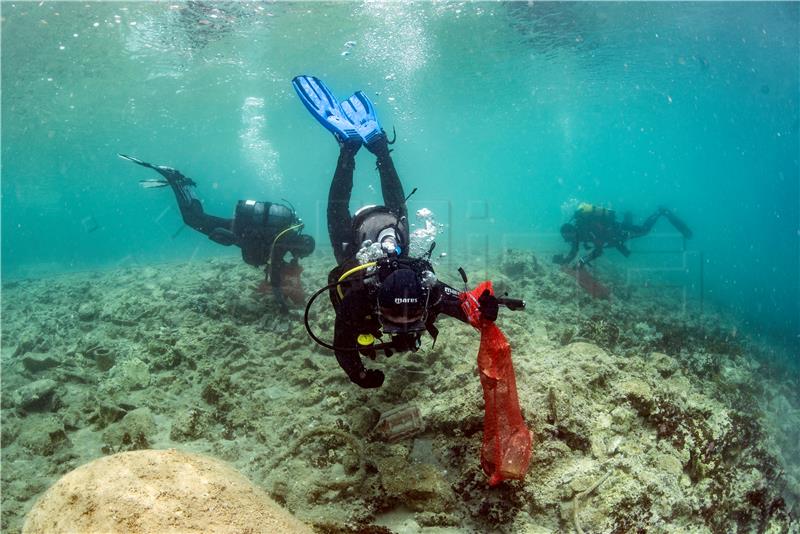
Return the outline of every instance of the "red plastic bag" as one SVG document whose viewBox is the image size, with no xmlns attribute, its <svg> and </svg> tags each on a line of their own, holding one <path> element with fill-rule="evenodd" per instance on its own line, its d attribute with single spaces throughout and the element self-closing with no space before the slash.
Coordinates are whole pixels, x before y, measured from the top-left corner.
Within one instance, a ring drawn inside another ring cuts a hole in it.
<svg viewBox="0 0 800 534">
<path fill-rule="evenodd" d="M 281 290 L 286 300 L 296 306 L 303 306 L 305 302 L 305 293 L 301 282 L 300 275 L 304 270 L 294 258 L 290 263 L 284 263 L 281 268 Z M 265 294 L 272 294 L 272 288 L 269 281 L 264 279 L 256 289 L 257 292 Z"/>
<path fill-rule="evenodd" d="M 477 299 L 487 289 L 493 294 L 491 281 L 485 281 L 472 291 L 461 294 L 462 307 L 472 325 L 480 331 L 481 338 L 478 356 L 478 364 L 485 403 L 484 432 L 481 454 L 481 465 L 488 477 L 490 486 L 496 485 L 506 479 L 521 479 L 525 476 L 531 457 L 532 436 L 522 416 L 518 400 L 510 346 L 505 336 L 494 322 L 481 319 Z"/>
<path fill-rule="evenodd" d="M 281 284 L 283 293 L 287 300 L 291 301 L 294 305 L 301 306 L 305 305 L 305 293 L 300 279 L 303 269 L 295 259 L 283 267 Z"/>
</svg>

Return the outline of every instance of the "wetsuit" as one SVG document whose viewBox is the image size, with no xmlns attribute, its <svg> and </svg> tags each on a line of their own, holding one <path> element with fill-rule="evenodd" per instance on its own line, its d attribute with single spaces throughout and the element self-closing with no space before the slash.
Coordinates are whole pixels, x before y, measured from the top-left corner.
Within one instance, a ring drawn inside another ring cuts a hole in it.
<svg viewBox="0 0 800 534">
<path fill-rule="evenodd" d="M 380 335 L 382 326 L 377 306 L 377 284 L 353 274 L 353 278 L 340 285 L 344 298 L 340 297 L 337 287 L 331 290 L 331 300 L 336 312 L 333 345 L 339 348 L 335 352 L 338 363 L 352 381 L 362 387 L 380 387 L 384 377 L 382 371 L 365 369 L 358 348 L 358 336 L 362 334 Z M 362 244 L 349 209 L 355 165 L 355 157 L 361 142 L 350 142 L 342 145 L 329 193 L 327 216 L 330 239 L 338 265 L 329 274 L 329 283 L 336 283 L 342 274 L 359 264 L 356 255 Z M 367 145 L 368 150 L 377 156 L 377 168 L 380 174 L 382 194 L 386 208 L 396 215 L 396 227 L 401 247 L 397 262 L 419 274 L 433 269 L 427 261 L 408 259 L 408 243 L 407 210 L 403 188 L 391 157 L 386 137 L 382 135 Z M 434 325 L 438 315 L 443 313 L 467 323 L 468 320 L 460 306 L 459 291 L 436 280 L 428 290 L 427 311 L 422 329 L 393 335 L 394 351 L 418 350 L 421 335 L 427 330 L 435 337 L 438 332 Z M 370 358 L 376 357 L 369 350 L 365 350 Z M 343 347 L 354 347 L 344 351 Z"/>
<path fill-rule="evenodd" d="M 579 209 L 574 216 L 575 233 L 571 243 L 571 249 L 566 256 L 558 255 L 553 259 L 557 263 L 566 264 L 571 262 L 577 255 L 582 242 L 586 248 L 591 248 L 590 253 L 579 260 L 579 267 L 592 261 L 602 255 L 604 247 L 613 247 L 626 257 L 630 256 L 630 251 L 625 244 L 627 240 L 648 234 L 659 217 L 664 214 L 666 210 L 661 209 L 647 218 L 642 225 L 636 225 L 632 223 L 630 215 L 626 214 L 624 222 L 616 221 L 615 211 L 603 208 L 591 207 L 591 209 Z"/>
<path fill-rule="evenodd" d="M 269 265 L 268 278 L 276 301 L 283 309 L 287 308 L 281 285 L 283 271 L 289 266 L 297 263 L 297 258 L 307 256 L 313 252 L 314 242 L 310 236 L 300 234 L 301 222 L 292 209 L 282 204 L 244 200 L 238 201 L 233 218 L 221 218 L 205 213 L 201 203 L 194 194 L 195 182 L 177 170 L 169 167 L 153 165 L 129 156 L 120 155 L 126 159 L 154 170 L 164 177 L 174 193 L 183 219 L 187 225 L 204 234 L 214 241 L 226 246 L 237 245 L 241 250 L 243 261 L 253 266 Z M 291 264 L 283 260 L 288 252 L 293 256 Z"/>
</svg>

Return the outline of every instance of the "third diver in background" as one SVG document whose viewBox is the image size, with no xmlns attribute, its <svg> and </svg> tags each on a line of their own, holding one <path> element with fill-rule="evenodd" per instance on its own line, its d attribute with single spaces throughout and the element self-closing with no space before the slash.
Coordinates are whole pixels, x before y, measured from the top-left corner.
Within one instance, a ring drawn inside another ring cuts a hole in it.
<svg viewBox="0 0 800 534">
<path fill-rule="evenodd" d="M 302 270 L 297 259 L 308 256 L 316 249 L 313 237 L 301 233 L 303 224 L 292 208 L 282 204 L 250 200 L 239 200 L 232 219 L 213 216 L 205 213 L 201 203 L 194 194 L 195 182 L 177 170 L 169 167 L 151 164 L 130 156 L 119 154 L 121 158 L 154 170 L 165 179 L 141 180 L 141 184 L 146 188 L 170 186 L 174 193 L 182 216 L 185 223 L 214 241 L 225 246 L 236 245 L 241 248 L 242 258 L 247 264 L 258 267 L 266 265 L 265 273 L 271 286 L 271 290 L 276 302 L 284 312 L 288 310 L 287 297 L 296 305 L 301 305 L 304 299 L 299 277 Z M 288 252 L 293 257 L 289 263 L 283 260 Z"/>
<path fill-rule="evenodd" d="M 570 222 L 563 225 L 560 230 L 562 236 L 572 247 L 566 256 L 560 254 L 553 256 L 553 263 L 565 265 L 573 261 L 578 254 L 581 242 L 590 251 L 588 255 L 579 258 L 575 268 L 580 269 L 601 255 L 605 247 L 614 247 L 626 257 L 630 255 L 630 251 L 625 244 L 627 240 L 648 234 L 658 219 L 663 215 L 686 239 L 691 238 L 692 233 L 686 224 L 666 208 L 661 207 L 640 225 L 633 224 L 631 213 L 626 213 L 623 221 L 617 221 L 615 212 L 609 209 L 592 205 L 587 203 L 582 203 L 578 207 Z"/>
</svg>

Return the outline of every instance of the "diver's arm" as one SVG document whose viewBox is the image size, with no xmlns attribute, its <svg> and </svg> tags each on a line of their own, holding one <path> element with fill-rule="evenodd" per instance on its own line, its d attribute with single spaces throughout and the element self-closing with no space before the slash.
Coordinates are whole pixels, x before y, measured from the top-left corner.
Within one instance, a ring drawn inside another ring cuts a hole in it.
<svg viewBox="0 0 800 534">
<path fill-rule="evenodd" d="M 282 273 L 285 263 L 284 265 L 283 257 L 285 252 L 283 248 L 273 251 L 273 257 L 271 258 L 269 270 L 269 278 L 273 296 L 282 311 L 288 311 L 288 307 L 283 294 L 281 282 L 282 282 Z"/>
<path fill-rule="evenodd" d="M 434 314 L 443 313 L 466 323 L 470 323 L 469 319 L 462 305 L 461 293 L 457 290 L 439 281 L 437 290 L 441 291 L 441 297 L 432 311 Z M 483 293 L 477 299 L 478 308 L 481 318 L 490 321 L 496 321 L 499 309 L 499 302 L 489 289 L 485 289 Z"/>
<path fill-rule="evenodd" d="M 567 264 L 571 262 L 577 255 L 579 248 L 579 243 L 576 239 L 572 244 L 571 248 L 568 254 L 564 256 L 560 254 L 553 257 L 554 263 L 561 264 Z"/>
<path fill-rule="evenodd" d="M 599 240 L 595 240 L 593 243 L 592 249 L 588 256 L 580 258 L 578 262 L 578 268 L 588 264 L 592 261 L 599 257 L 603 254 L 603 249 L 604 243 Z"/>
<path fill-rule="evenodd" d="M 342 318 L 337 314 L 334 329 L 334 347 L 353 347 L 353 350 L 345 350 L 337 349 L 335 353 L 337 361 L 352 382 L 363 388 L 376 388 L 381 386 L 384 380 L 384 375 L 380 370 L 366 369 L 357 348 L 357 332 Z"/>
<path fill-rule="evenodd" d="M 438 282 L 436 289 L 440 296 L 432 311 L 437 314 L 442 313 L 465 323 L 469 323 L 469 320 L 464 311 L 461 305 L 461 300 L 459 296 L 461 292 L 442 282 Z"/>
<path fill-rule="evenodd" d="M 351 381 L 363 388 L 376 388 L 382 385 L 385 376 L 381 371 L 368 369 L 364 367 L 361 357 L 357 349 L 358 345 L 357 339 L 359 334 L 366 333 L 372 333 L 373 328 L 367 324 L 366 316 L 371 313 L 370 296 L 364 291 L 355 291 L 347 294 L 335 307 L 336 315 L 334 327 L 334 339 L 335 355 L 340 366 L 346 373 Z M 347 351 L 346 347 L 353 347 Z"/>
</svg>

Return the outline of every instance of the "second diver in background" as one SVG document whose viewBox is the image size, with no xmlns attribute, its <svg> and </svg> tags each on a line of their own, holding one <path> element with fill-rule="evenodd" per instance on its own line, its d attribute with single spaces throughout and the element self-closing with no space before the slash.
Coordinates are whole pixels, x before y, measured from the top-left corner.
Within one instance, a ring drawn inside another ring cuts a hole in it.
<svg viewBox="0 0 800 534">
<path fill-rule="evenodd" d="M 298 260 L 311 254 L 316 249 L 313 237 L 301 233 L 303 224 L 292 208 L 282 204 L 250 200 L 241 200 L 237 203 L 233 218 L 223 218 L 206 214 L 199 199 L 194 194 L 195 182 L 174 168 L 151 164 L 128 155 L 118 154 L 121 158 L 154 170 L 165 179 L 141 180 L 141 184 L 147 188 L 169 186 L 173 190 L 184 222 L 189 226 L 206 235 L 212 240 L 225 246 L 236 245 L 241 249 L 242 257 L 247 264 L 258 267 L 266 266 L 265 275 L 269 281 L 274 299 L 284 312 L 288 310 L 287 299 L 300 306 L 304 299 L 299 277 L 301 270 Z M 284 259 L 288 253 L 293 258 L 288 262 Z"/>
<path fill-rule="evenodd" d="M 573 261 L 578 254 L 581 245 L 590 250 L 587 256 L 580 257 L 576 265 L 577 270 L 602 255 L 604 248 L 611 247 L 615 248 L 626 257 L 631 254 L 625 243 L 630 239 L 640 237 L 649 233 L 658 219 L 663 215 L 686 239 L 691 238 L 692 233 L 686 224 L 666 208 L 661 207 L 640 225 L 633 224 L 630 212 L 626 214 L 623 221 L 617 221 L 615 211 L 589 204 L 581 203 L 569 223 L 563 224 L 560 230 L 563 239 L 572 246 L 566 256 L 559 254 L 553 257 L 553 263 L 565 265 Z"/>
</svg>

